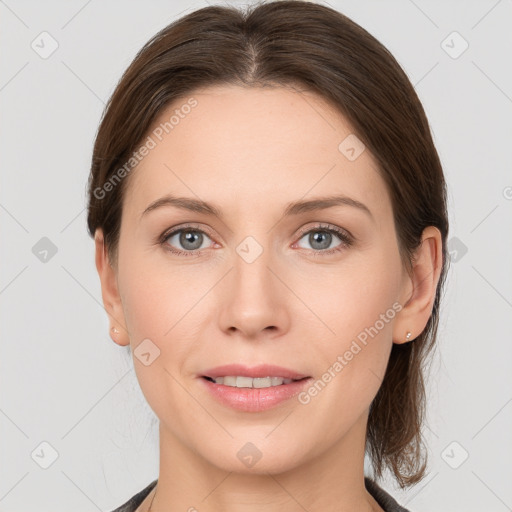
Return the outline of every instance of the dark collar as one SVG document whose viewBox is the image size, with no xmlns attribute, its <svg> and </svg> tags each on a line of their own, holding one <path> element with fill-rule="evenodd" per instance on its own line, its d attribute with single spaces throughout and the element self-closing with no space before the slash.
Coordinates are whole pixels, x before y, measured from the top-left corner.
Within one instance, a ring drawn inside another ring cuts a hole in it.
<svg viewBox="0 0 512 512">
<path fill-rule="evenodd" d="M 392 496 L 382 489 L 379 485 L 369 478 L 365 476 L 365 486 L 367 490 L 383 509 L 387 512 L 411 512 L 400 506 Z M 140 505 L 155 486 L 158 480 L 155 480 L 146 487 L 131 498 L 123 505 L 111 512 L 134 512 Z"/>
</svg>

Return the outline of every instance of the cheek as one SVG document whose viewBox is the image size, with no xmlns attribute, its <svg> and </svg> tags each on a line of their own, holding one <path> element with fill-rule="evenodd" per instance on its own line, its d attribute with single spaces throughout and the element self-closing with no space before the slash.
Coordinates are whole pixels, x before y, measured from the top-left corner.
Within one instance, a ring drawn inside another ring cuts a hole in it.
<svg viewBox="0 0 512 512">
<path fill-rule="evenodd" d="M 345 405 L 353 410 L 358 409 L 358 403 L 367 406 L 376 393 L 384 376 L 392 345 L 392 334 L 394 319 L 402 307 L 398 302 L 400 267 L 397 258 L 391 250 L 388 255 L 382 252 L 374 257 L 362 258 L 349 269 L 341 268 L 335 272 L 331 270 L 331 276 L 324 294 L 309 295 L 310 300 L 315 297 L 311 309 L 322 312 L 322 318 L 335 334 L 330 333 L 321 340 L 322 364 L 326 371 L 322 380 L 333 382 L 333 386 L 327 385 L 333 395 L 331 399 L 342 396 Z"/>
<path fill-rule="evenodd" d="M 124 313 L 132 343 L 136 344 L 143 338 L 154 338 L 156 343 L 162 342 L 173 336 L 174 326 L 186 319 L 187 312 L 193 309 L 195 304 L 204 292 L 199 273 L 195 273 L 195 278 L 191 279 L 190 272 L 184 272 L 176 265 L 166 262 L 165 258 L 160 258 L 149 257 L 142 252 L 126 258 L 120 263 L 119 274 L 122 285 L 122 300 Z"/>
<path fill-rule="evenodd" d="M 212 300 L 207 295 L 212 286 L 212 277 L 206 271 L 202 272 L 189 266 L 188 270 L 168 262 L 164 257 L 149 257 L 141 251 L 124 258 L 119 267 L 119 275 L 122 285 L 121 294 L 126 325 L 129 333 L 135 368 L 142 388 L 156 397 L 169 395 L 169 389 L 156 391 L 159 385 L 171 385 L 172 376 L 179 377 L 193 352 L 198 350 L 198 344 L 193 342 L 201 339 L 207 313 L 205 309 Z M 158 356 L 150 366 L 144 366 L 137 358 L 139 344 L 148 338 L 151 342 L 150 347 L 154 347 Z M 154 402 L 147 397 L 150 404 Z"/>
<path fill-rule="evenodd" d="M 161 268 L 134 257 L 130 261 L 126 259 L 122 268 L 120 265 L 120 282 L 122 282 L 122 300 L 126 324 L 129 334 L 134 367 L 141 389 L 148 403 L 159 418 L 167 417 L 170 411 L 184 409 L 182 388 L 178 382 L 181 381 L 181 370 L 187 359 L 187 353 L 190 349 L 190 337 L 195 336 L 193 319 L 195 312 L 194 305 L 205 291 L 196 289 L 186 278 L 183 272 L 174 271 L 171 267 Z M 144 363 L 143 353 L 149 353 L 149 364 Z"/>
<path fill-rule="evenodd" d="M 377 329 L 383 333 L 389 333 L 393 319 L 396 313 L 393 305 L 397 299 L 399 292 L 401 273 L 397 258 L 391 252 L 387 254 L 383 252 L 372 251 L 366 254 L 358 254 L 338 267 L 333 267 L 326 269 L 323 278 L 317 274 L 311 277 L 311 281 L 306 283 L 302 293 L 306 293 L 312 309 L 319 312 L 322 317 L 335 333 L 330 336 L 342 341 L 351 340 L 377 323 Z M 380 320 L 382 315 L 386 315 L 384 325 Z M 318 286 L 323 282 L 325 286 Z"/>
<path fill-rule="evenodd" d="M 157 340 L 171 327 L 172 318 L 168 316 L 173 307 L 172 300 L 177 301 L 177 297 L 173 296 L 171 287 L 164 288 L 162 279 L 157 280 L 156 276 L 132 265 L 123 282 L 123 308 L 132 345 L 137 345 L 144 337 Z M 167 294 L 163 291 L 167 289 Z"/>
</svg>

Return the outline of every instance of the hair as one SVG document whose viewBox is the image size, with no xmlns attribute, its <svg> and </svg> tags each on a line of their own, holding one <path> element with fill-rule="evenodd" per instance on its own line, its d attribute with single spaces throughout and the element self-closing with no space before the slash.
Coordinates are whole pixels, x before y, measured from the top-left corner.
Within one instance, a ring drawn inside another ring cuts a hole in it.
<svg viewBox="0 0 512 512">
<path fill-rule="evenodd" d="M 375 157 L 391 199 L 400 258 L 409 275 L 425 226 L 436 226 L 442 235 L 442 266 L 431 315 L 423 332 L 412 342 L 393 345 L 383 381 L 370 407 L 366 437 L 366 451 L 370 457 L 375 478 L 380 478 L 384 469 L 390 470 L 402 488 L 416 483 L 425 476 L 427 457 L 421 430 L 425 414 L 425 364 L 437 338 L 440 301 L 447 270 L 446 240 L 448 231 L 446 187 L 442 168 L 422 105 L 407 76 L 390 52 L 374 37 L 346 16 L 324 5 L 298 0 L 258 2 L 251 7 L 208 6 L 190 13 L 168 25 L 146 43 L 124 73 L 106 106 L 95 139 L 88 188 L 88 231 L 93 238 L 97 228 L 102 228 L 110 263 L 116 265 L 124 193 L 130 176 L 119 181 L 119 171 L 146 135 L 156 117 L 170 104 L 201 88 L 217 85 L 234 85 L 242 87 L 301 87 L 314 92 L 332 105 L 350 122 L 354 132 Z M 117 171 L 119 184 L 112 185 Z"/>
</svg>

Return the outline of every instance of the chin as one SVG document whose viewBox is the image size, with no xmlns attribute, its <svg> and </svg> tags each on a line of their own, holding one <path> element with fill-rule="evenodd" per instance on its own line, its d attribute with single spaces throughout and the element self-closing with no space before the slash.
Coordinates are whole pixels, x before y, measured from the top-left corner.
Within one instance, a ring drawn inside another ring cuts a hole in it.
<svg viewBox="0 0 512 512">
<path fill-rule="evenodd" d="M 256 475 L 277 474 L 289 471 L 297 467 L 300 463 L 302 456 L 297 453 L 297 446 L 290 445 L 286 447 L 280 442 L 278 446 L 267 439 L 260 442 L 255 438 L 252 442 L 249 438 L 245 440 L 231 440 L 226 445 L 218 444 L 215 452 L 211 453 L 212 446 L 206 447 L 210 453 L 204 455 L 209 461 L 213 465 L 225 471 L 248 475 Z"/>
</svg>

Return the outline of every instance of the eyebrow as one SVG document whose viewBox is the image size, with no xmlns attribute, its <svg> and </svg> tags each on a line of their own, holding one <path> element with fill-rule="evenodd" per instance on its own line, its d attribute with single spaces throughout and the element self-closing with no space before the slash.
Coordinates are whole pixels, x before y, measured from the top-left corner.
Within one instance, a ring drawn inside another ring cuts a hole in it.
<svg viewBox="0 0 512 512">
<path fill-rule="evenodd" d="M 374 221 L 372 213 L 366 205 L 355 199 L 341 195 L 337 195 L 293 202 L 287 204 L 284 211 L 284 216 L 298 215 L 303 213 L 330 208 L 336 206 L 348 206 L 356 208 L 368 215 Z M 224 219 L 221 210 L 210 203 L 197 199 L 185 197 L 179 197 L 169 194 L 154 201 L 145 209 L 141 215 L 141 219 L 148 213 L 161 207 L 170 206 L 198 213 L 215 216 L 220 219 Z"/>
</svg>

